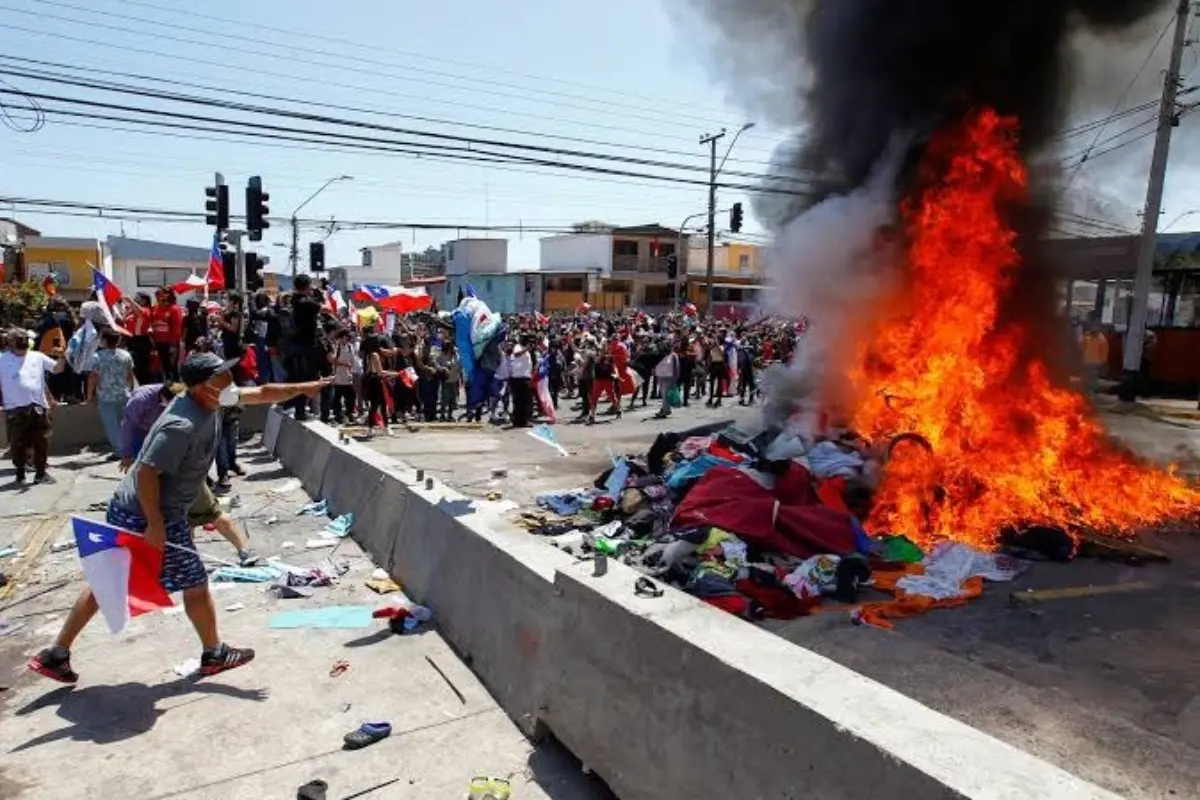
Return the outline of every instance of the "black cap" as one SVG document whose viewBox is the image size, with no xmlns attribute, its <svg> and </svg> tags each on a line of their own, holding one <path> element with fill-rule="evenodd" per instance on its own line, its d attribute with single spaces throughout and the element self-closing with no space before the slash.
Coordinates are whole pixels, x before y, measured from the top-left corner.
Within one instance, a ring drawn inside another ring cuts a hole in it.
<svg viewBox="0 0 1200 800">
<path fill-rule="evenodd" d="M 208 352 L 200 352 L 191 354 L 180 368 L 180 377 L 184 384 L 189 388 L 197 386 L 218 375 L 229 371 L 239 363 L 239 359 L 222 360 L 219 356 Z"/>
</svg>

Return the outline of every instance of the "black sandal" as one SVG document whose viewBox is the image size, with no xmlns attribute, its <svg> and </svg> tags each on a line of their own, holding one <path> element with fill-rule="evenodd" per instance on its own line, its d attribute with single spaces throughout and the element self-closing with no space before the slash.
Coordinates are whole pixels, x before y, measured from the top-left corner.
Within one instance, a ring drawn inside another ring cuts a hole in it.
<svg viewBox="0 0 1200 800">
<path fill-rule="evenodd" d="M 634 591 L 636 595 L 651 598 L 657 598 L 663 596 L 664 590 L 656 585 L 653 581 L 645 577 L 640 577 L 635 581 Z"/>
</svg>

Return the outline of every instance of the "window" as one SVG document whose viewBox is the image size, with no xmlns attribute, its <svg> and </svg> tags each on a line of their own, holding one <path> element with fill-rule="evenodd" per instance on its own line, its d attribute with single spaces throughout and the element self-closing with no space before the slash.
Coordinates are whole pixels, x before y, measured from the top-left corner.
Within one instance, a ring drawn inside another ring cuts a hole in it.
<svg viewBox="0 0 1200 800">
<path fill-rule="evenodd" d="M 372 267 L 372 251 L 368 248 L 363 248 L 362 253 L 362 266 L 367 267 Z"/>
<path fill-rule="evenodd" d="M 639 251 L 638 241 L 628 240 L 615 240 L 613 244 L 613 252 L 614 256 L 637 256 Z"/>
<path fill-rule="evenodd" d="M 70 273 L 67 262 L 55 261 L 53 262 L 38 262 L 28 263 L 26 269 L 27 277 L 31 280 L 43 281 L 48 275 L 53 274 L 58 285 L 67 288 L 70 284 Z"/>
<path fill-rule="evenodd" d="M 646 286 L 644 292 L 644 304 L 647 306 L 665 306 L 673 304 L 673 294 L 670 286 L 661 286 L 654 285 L 650 286 Z"/>
<path fill-rule="evenodd" d="M 738 267 L 739 271 L 744 271 L 749 269 L 750 263 L 750 258 L 749 254 L 740 254 L 738 261 Z"/>
<path fill-rule="evenodd" d="M 713 290 L 713 294 L 714 302 L 742 302 L 744 298 L 744 289 L 727 287 L 715 286 Z"/>
<path fill-rule="evenodd" d="M 584 279 L 581 277 L 553 277 L 547 276 L 544 280 L 544 284 L 546 292 L 567 292 L 582 293 L 584 290 Z"/>
<path fill-rule="evenodd" d="M 453 262 L 455 259 L 455 251 L 454 242 L 446 243 L 446 260 L 449 262 Z"/>
<path fill-rule="evenodd" d="M 147 288 L 152 289 L 164 286 L 170 286 L 184 281 L 196 271 L 186 268 L 168 268 L 141 266 L 136 266 L 136 280 L 138 288 Z"/>
</svg>

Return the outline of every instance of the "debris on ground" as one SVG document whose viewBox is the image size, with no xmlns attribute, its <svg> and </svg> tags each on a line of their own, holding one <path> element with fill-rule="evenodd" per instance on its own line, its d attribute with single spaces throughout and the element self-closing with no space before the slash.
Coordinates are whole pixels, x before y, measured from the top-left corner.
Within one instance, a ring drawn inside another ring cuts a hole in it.
<svg viewBox="0 0 1200 800">
<path fill-rule="evenodd" d="M 334 678 L 338 677 L 350 668 L 350 663 L 343 659 L 338 659 L 331 667 L 329 671 L 329 677 Z"/>
<path fill-rule="evenodd" d="M 369 627 L 371 623 L 373 608 L 367 605 L 343 605 L 309 609 L 299 609 L 280 611 L 273 615 L 267 626 L 272 629 L 297 629 L 301 628 L 324 629 L 356 629 Z"/>
<path fill-rule="evenodd" d="M 195 658 L 190 658 L 174 666 L 173 670 L 176 675 L 182 678 L 189 678 L 199 672 L 201 664 L 199 659 Z"/>
<path fill-rule="evenodd" d="M 302 483 L 298 478 L 292 477 L 285 480 L 279 485 L 268 489 L 268 493 L 273 494 L 287 494 L 301 489 Z"/>
<path fill-rule="evenodd" d="M 515 523 L 578 558 L 616 558 L 645 574 L 745 619 L 787 619 L 810 614 L 827 603 L 845 603 L 853 621 L 891 628 L 890 620 L 965 603 L 982 594 L 984 582 L 1012 581 L 1027 568 L 1026 553 L 1061 559 L 1064 539 L 1073 558 L 1077 540 L 1062 532 L 1027 529 L 999 539 L 999 554 L 950 541 L 917 541 L 888 531 L 869 535 L 863 526 L 889 450 L 901 436 L 879 447 L 844 429 L 828 428 L 815 435 L 812 420 L 783 429 L 769 428 L 753 435 L 725 423 L 659 435 L 645 456 L 616 456 L 591 486 L 537 495 L 538 512 L 520 512 Z"/>
<path fill-rule="evenodd" d="M 8 636 L 22 629 L 26 623 L 20 620 L 14 620 L 0 619 L 0 636 Z"/>
<path fill-rule="evenodd" d="M 360 727 L 344 736 L 344 749 L 351 750 L 361 749 L 376 743 L 390 736 L 392 729 L 390 724 L 386 722 L 363 722 Z"/>
<path fill-rule="evenodd" d="M 505 778 L 477 777 L 472 779 L 468 787 L 468 800 L 511 800 L 511 783 Z"/>
<path fill-rule="evenodd" d="M 430 656 L 426 654 L 425 659 L 434 670 L 442 679 L 452 691 L 463 705 L 467 703 L 464 695 Z"/>
<path fill-rule="evenodd" d="M 51 544 L 50 551 L 53 553 L 58 553 L 76 549 L 76 542 L 73 540 L 64 540 Z"/>
</svg>

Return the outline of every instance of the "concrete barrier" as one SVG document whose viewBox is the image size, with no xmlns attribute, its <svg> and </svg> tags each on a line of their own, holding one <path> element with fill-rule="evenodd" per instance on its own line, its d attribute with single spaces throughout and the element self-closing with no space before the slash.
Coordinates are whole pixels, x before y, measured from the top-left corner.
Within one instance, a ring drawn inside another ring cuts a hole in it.
<svg viewBox="0 0 1200 800">
<path fill-rule="evenodd" d="M 640 598 L 631 591 L 637 574 L 622 564 L 611 562 L 606 576 L 593 578 L 590 567 L 482 510 L 466 510 L 464 496 L 437 482 L 431 490 L 416 482 L 413 468 L 356 443 L 342 444 L 327 426 L 282 418 L 273 451 L 313 494 L 327 499 L 335 512 L 355 512 L 354 538 L 418 600 L 432 607 L 439 628 L 518 724 L 532 736 L 547 728 L 625 800 L 704 797 L 934 800 L 944 798 L 1075 800 L 1116 796 L 831 661 L 670 589 L 659 599 Z"/>
<path fill-rule="evenodd" d="M 108 442 L 96 404 L 57 405 L 53 413 L 49 449 L 51 455 L 72 455 L 87 449 L 108 451 Z M 241 424 L 242 435 L 258 433 L 262 431 L 267 417 L 268 409 L 262 406 L 252 406 L 244 409 Z M 7 425 L 0 425 L 0 448 L 8 448 Z"/>
</svg>

